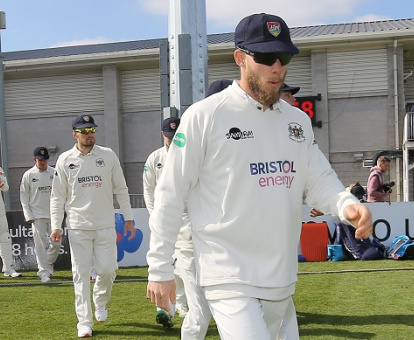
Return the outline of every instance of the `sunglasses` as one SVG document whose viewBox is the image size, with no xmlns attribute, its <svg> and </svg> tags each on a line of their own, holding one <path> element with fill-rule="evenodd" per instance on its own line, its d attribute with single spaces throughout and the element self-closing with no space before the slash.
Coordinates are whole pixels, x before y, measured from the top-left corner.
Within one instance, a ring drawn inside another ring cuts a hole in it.
<svg viewBox="0 0 414 340">
<path fill-rule="evenodd" d="M 259 64 L 267 65 L 268 66 L 272 66 L 278 59 L 283 67 L 288 64 L 289 64 L 293 56 L 292 54 L 288 53 L 266 53 L 254 52 L 240 48 L 239 49 L 248 55 L 252 56 L 255 62 Z"/>
<path fill-rule="evenodd" d="M 90 127 L 86 128 L 76 129 L 74 131 L 85 135 L 91 133 L 95 133 L 96 131 L 96 127 Z"/>
</svg>

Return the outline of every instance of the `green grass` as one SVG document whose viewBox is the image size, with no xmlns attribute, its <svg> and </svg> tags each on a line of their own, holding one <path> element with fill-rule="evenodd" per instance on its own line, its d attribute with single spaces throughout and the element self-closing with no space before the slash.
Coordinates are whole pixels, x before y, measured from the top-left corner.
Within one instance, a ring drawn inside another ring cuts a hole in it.
<svg viewBox="0 0 414 340">
<path fill-rule="evenodd" d="M 296 293 L 294 297 L 300 328 L 301 339 L 406 339 L 413 339 L 414 323 L 414 308 L 413 279 L 414 261 L 380 260 L 382 261 L 357 261 L 300 263 L 300 273 Z"/>
<path fill-rule="evenodd" d="M 414 326 L 414 308 L 413 279 L 414 261 L 381 260 L 377 261 L 316 262 L 299 263 L 299 278 L 294 298 L 298 316 L 301 339 L 413 339 Z M 41 284 L 34 271 L 23 272 L 24 277 L 15 279 L 0 277 L 0 339 L 77 339 L 73 289 L 70 271 L 57 271 L 53 278 L 54 284 L 46 285 Z M 175 326 L 171 329 L 166 329 L 155 323 L 155 307 L 145 298 L 147 268 L 120 268 L 110 301 L 108 321 L 104 324 L 94 323 L 94 339 L 179 339 L 181 320 L 177 317 Z M 206 340 L 219 339 L 218 333 L 212 320 Z"/>
<path fill-rule="evenodd" d="M 74 296 L 70 271 L 56 271 L 51 281 L 59 283 L 44 285 L 40 284 L 35 271 L 27 271 L 22 278 L 11 279 L 0 276 L 0 339 L 78 339 L 76 325 L 77 321 L 74 308 Z M 114 286 L 111 300 L 108 306 L 109 314 L 108 322 L 101 324 L 95 322 L 93 333 L 93 339 L 180 339 L 181 318 L 177 317 L 175 326 L 170 329 L 164 328 L 155 322 L 155 306 L 146 299 L 146 288 L 147 268 L 120 268 L 117 273 L 117 280 Z M 219 339 L 215 324 L 212 320 L 206 339 Z M 12 285 L 18 283 L 27 285 Z"/>
</svg>

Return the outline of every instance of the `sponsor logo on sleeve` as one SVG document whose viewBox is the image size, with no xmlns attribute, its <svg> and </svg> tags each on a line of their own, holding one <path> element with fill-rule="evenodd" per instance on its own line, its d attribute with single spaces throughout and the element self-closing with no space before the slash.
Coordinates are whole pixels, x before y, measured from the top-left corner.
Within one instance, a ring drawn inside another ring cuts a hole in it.
<svg viewBox="0 0 414 340">
<path fill-rule="evenodd" d="M 182 133 L 176 133 L 173 140 L 173 143 L 177 146 L 182 148 L 183 147 L 186 145 L 186 136 Z"/>
</svg>

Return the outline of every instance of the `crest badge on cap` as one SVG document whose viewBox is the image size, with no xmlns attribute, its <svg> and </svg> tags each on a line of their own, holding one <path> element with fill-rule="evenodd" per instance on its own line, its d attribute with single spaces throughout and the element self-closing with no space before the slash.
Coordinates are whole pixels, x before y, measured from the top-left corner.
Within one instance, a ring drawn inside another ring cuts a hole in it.
<svg viewBox="0 0 414 340">
<path fill-rule="evenodd" d="M 87 115 L 83 116 L 82 118 L 85 122 L 89 122 L 89 116 Z"/>
<path fill-rule="evenodd" d="M 275 37 L 277 37 L 281 32 L 281 26 L 279 22 L 267 22 L 268 31 Z"/>
<path fill-rule="evenodd" d="M 170 125 L 170 129 L 175 130 L 176 130 L 177 127 L 175 122 L 171 122 Z"/>
</svg>

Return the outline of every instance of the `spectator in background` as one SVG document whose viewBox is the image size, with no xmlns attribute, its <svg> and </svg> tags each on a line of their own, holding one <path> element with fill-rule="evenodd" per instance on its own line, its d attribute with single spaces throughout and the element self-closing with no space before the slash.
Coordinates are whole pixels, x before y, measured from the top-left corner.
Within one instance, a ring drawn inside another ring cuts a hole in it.
<svg viewBox="0 0 414 340">
<path fill-rule="evenodd" d="M 280 93 L 292 56 L 300 51 L 291 42 L 289 28 L 280 17 L 262 13 L 246 17 L 236 26 L 234 59 L 240 70 L 241 78 L 219 93 L 191 105 L 184 114 L 168 154 L 162 175 L 155 191 L 156 203 L 150 217 L 151 239 L 147 259 L 149 266 L 147 297 L 158 307 L 167 308 L 174 297 L 174 278 L 172 257 L 184 210 L 188 206 L 197 272 L 197 284 L 203 287 L 221 339 L 276 339 L 295 290 L 298 264 L 297 251 L 302 223 L 302 196 L 307 190 L 307 203 L 344 220 L 349 219 L 356 228 L 357 237 L 366 238 L 372 234 L 372 218 L 368 208 L 347 192 L 314 140 L 310 119 L 303 112 L 280 100 Z M 290 330 L 291 340 L 299 339 L 297 327 Z"/>
<path fill-rule="evenodd" d="M 23 174 L 20 186 L 20 200 L 25 218 L 26 223 L 30 224 L 32 228 L 38 270 L 37 274 L 40 278 L 42 283 L 50 283 L 50 277 L 54 272 L 53 266 L 59 254 L 61 242 L 53 242 L 48 238 L 51 232 L 50 217 L 50 197 L 54 172 L 54 169 L 48 165 L 49 155 L 47 148 L 43 147 L 37 147 L 34 151 L 34 166 Z"/>
<path fill-rule="evenodd" d="M 79 338 L 92 337 L 93 318 L 90 297 L 90 277 L 93 264 L 97 274 L 93 287 L 93 302 L 95 306 L 95 317 L 98 322 L 106 322 L 108 315 L 107 304 L 111 297 L 113 282 L 116 276 L 117 262 L 117 254 L 115 222 L 115 215 L 113 195 L 115 195 L 125 220 L 124 235 L 130 234 L 128 241 L 135 236 L 135 230 L 127 185 L 124 176 L 118 157 L 112 149 L 100 146 L 95 144 L 96 125 L 92 116 L 84 114 L 76 116 L 72 122 L 73 136 L 76 140 L 74 147 L 60 155 L 56 164 L 51 196 L 51 222 L 52 228 L 51 239 L 55 242 L 61 241 L 62 235 L 61 228 L 65 212 L 67 216 L 66 220 L 71 256 L 75 298 L 75 308 L 78 320 L 77 329 Z"/>
<path fill-rule="evenodd" d="M 367 202 L 385 202 L 390 195 L 391 190 L 384 190 L 384 173 L 387 171 L 390 164 L 390 160 L 387 156 L 381 155 L 377 160 L 376 166 L 372 167 L 370 170 L 370 174 L 367 181 L 367 190 L 366 188 L 367 196 Z"/>
<path fill-rule="evenodd" d="M 358 181 L 353 183 L 348 187 L 345 189 L 350 192 L 358 198 L 360 202 L 365 202 L 365 194 L 366 196 L 365 190 L 361 184 Z"/>
<path fill-rule="evenodd" d="M 281 91 L 280 98 L 284 100 L 290 104 L 290 105 L 294 106 L 294 101 L 295 103 L 296 99 L 294 96 L 300 89 L 300 87 L 294 86 L 290 86 L 285 83 L 284 83 L 282 88 Z"/>
<path fill-rule="evenodd" d="M 10 277 L 15 278 L 23 275 L 14 269 L 13 261 L 12 244 L 7 220 L 6 215 L 5 207 L 2 193 L 9 191 L 9 186 L 3 169 L 0 167 L 0 225 L 0 256 L 2 260 L 3 264 L 2 271 L 5 277 Z"/>
</svg>

